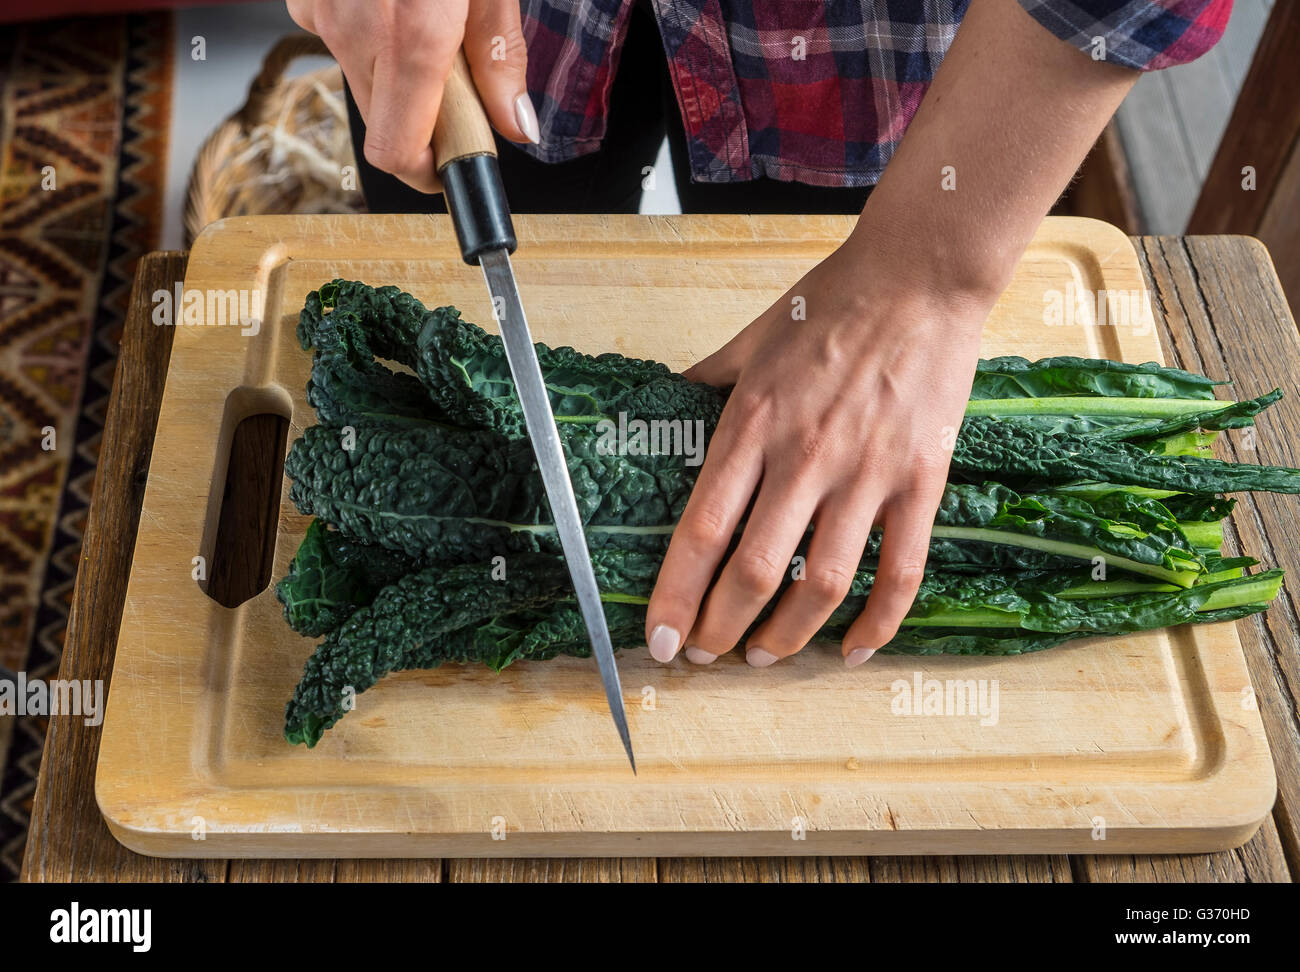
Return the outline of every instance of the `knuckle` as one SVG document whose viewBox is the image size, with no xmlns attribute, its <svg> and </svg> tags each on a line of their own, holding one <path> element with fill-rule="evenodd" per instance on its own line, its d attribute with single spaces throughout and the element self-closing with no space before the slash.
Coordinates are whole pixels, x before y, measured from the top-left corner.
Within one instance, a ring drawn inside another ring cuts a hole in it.
<svg viewBox="0 0 1300 972">
<path fill-rule="evenodd" d="M 925 569 L 925 561 L 913 560 L 908 560 L 892 567 L 892 573 L 902 588 L 913 590 L 918 587 L 924 575 Z"/>
<path fill-rule="evenodd" d="M 909 559 L 900 561 L 882 563 L 882 569 L 876 583 L 878 605 L 884 614 L 895 615 L 900 619 L 910 607 L 924 574 L 924 563 Z"/>
<path fill-rule="evenodd" d="M 738 390 L 731 397 L 727 405 L 736 434 L 742 441 L 751 442 L 760 438 L 771 427 L 770 416 L 770 398 L 764 393 L 747 390 Z"/>
<path fill-rule="evenodd" d="M 826 564 L 810 570 L 804 579 L 809 594 L 820 604 L 829 604 L 838 605 L 848 593 L 853 580 L 853 572 L 842 564 Z"/>
<path fill-rule="evenodd" d="M 751 416 L 765 412 L 768 406 L 769 399 L 766 393 L 749 387 L 736 388 L 728 402 L 739 417 Z"/>
<path fill-rule="evenodd" d="M 911 561 L 901 564 L 886 565 L 877 581 L 877 589 L 881 592 L 877 602 L 889 602 L 880 604 L 883 612 L 900 620 L 910 608 L 924 576 L 924 565 Z"/>
<path fill-rule="evenodd" d="M 413 28 L 409 31 L 390 29 L 379 34 L 374 41 L 375 61 L 393 65 L 397 71 L 420 77 L 436 68 L 444 67 L 450 71 L 450 56 L 454 51 L 448 51 L 445 35 L 431 32 L 423 28 Z M 417 80 L 417 84 L 424 84 L 425 80 Z"/>
<path fill-rule="evenodd" d="M 733 566 L 734 581 L 743 593 L 750 596 L 768 596 L 779 587 L 784 566 L 768 551 L 752 549 L 748 551 L 738 551 Z"/>
<path fill-rule="evenodd" d="M 406 5 L 400 3 L 390 8 L 383 4 L 370 5 L 374 12 L 370 27 L 372 34 L 371 44 L 377 58 L 404 64 L 425 65 L 448 61 L 461 44 L 465 23 L 439 15 L 436 7 L 432 10 L 423 5 Z"/>
<path fill-rule="evenodd" d="M 896 471 L 899 479 L 905 476 L 911 478 L 911 474 L 905 471 L 911 464 L 911 456 L 907 454 L 905 446 L 893 443 L 881 436 L 872 435 L 861 446 L 859 450 L 861 461 L 858 466 L 864 475 L 875 479 L 884 471 Z"/>
<path fill-rule="evenodd" d="M 929 530 L 935 512 L 941 503 L 946 485 L 946 479 L 943 473 L 932 475 L 914 473 L 893 488 L 892 493 L 886 505 L 914 522 L 913 529 Z"/>
<path fill-rule="evenodd" d="M 929 448 L 913 450 L 910 463 L 913 483 L 931 492 L 936 481 L 944 479 L 950 464 L 949 456 Z"/>
<path fill-rule="evenodd" d="M 460 47 L 463 40 L 462 33 L 447 29 L 435 29 L 429 28 L 424 30 L 421 45 L 423 52 L 432 60 L 440 62 L 445 61 L 452 57 Z"/>
<path fill-rule="evenodd" d="M 364 148 L 364 154 L 366 159 L 372 166 L 385 172 L 393 173 L 401 167 L 401 156 L 394 145 L 380 137 L 372 137 L 373 128 L 368 128 Z"/>
<path fill-rule="evenodd" d="M 525 38 L 518 20 L 495 23 L 485 33 L 487 42 L 491 43 L 498 38 L 504 47 L 508 61 L 524 54 L 526 47 Z"/>
<path fill-rule="evenodd" d="M 433 32 L 444 34 L 455 31 L 464 26 L 475 11 L 483 9 L 483 5 L 472 4 L 468 10 L 463 4 L 459 7 L 455 4 L 431 4 L 426 0 L 397 0 L 396 8 L 402 15 L 402 20 L 413 24 L 417 22 L 428 24 Z"/>
<path fill-rule="evenodd" d="M 720 509 L 706 505 L 690 512 L 690 516 L 685 516 L 674 534 L 680 533 L 688 546 L 697 550 L 724 546 L 730 538 L 729 524 L 725 515 Z"/>
</svg>

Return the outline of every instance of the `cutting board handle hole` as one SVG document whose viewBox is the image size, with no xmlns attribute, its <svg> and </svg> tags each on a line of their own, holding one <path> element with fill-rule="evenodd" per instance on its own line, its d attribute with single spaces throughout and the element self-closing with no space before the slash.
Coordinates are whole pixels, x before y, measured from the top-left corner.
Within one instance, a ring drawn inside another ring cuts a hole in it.
<svg viewBox="0 0 1300 972">
<path fill-rule="evenodd" d="M 209 551 L 206 593 L 221 605 L 232 609 L 265 590 L 271 579 L 282 489 L 283 466 L 289 423 L 287 416 L 266 410 L 238 417 L 242 409 L 228 407 L 222 440 L 230 443 L 215 531 L 204 546 Z"/>
</svg>

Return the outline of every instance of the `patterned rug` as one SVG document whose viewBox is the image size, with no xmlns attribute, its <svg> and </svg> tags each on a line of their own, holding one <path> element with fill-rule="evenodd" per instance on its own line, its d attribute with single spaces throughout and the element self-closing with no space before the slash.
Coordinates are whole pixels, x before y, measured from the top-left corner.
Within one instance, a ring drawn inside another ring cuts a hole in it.
<svg viewBox="0 0 1300 972">
<path fill-rule="evenodd" d="M 0 625 L 0 667 L 41 679 L 56 678 L 123 317 L 138 256 L 158 246 L 172 73 L 172 20 L 168 13 L 55 21 L 0 27 Z M 0 881 L 14 880 L 19 870 L 45 731 L 45 719 L 0 716 Z"/>
</svg>

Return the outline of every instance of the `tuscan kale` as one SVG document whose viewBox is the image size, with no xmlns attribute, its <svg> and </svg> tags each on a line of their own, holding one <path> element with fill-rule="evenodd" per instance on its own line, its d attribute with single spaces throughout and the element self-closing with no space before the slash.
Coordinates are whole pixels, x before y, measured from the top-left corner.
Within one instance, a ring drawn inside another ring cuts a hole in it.
<svg viewBox="0 0 1300 972">
<path fill-rule="evenodd" d="M 478 661 L 499 670 L 514 661 L 585 655 L 590 651 L 499 338 L 462 319 L 455 307 L 429 308 L 399 289 L 335 280 L 308 296 L 298 327 L 299 340 L 313 354 L 308 399 L 320 421 L 294 443 L 284 464 L 296 507 L 314 518 L 277 592 L 292 628 L 320 641 L 286 710 L 287 740 L 312 745 L 346 712 L 345 701 L 392 671 Z M 1222 520 L 1233 510 L 1229 490 L 1300 492 L 1300 470 L 1216 461 L 1209 450 L 1220 431 L 1249 425 L 1281 392 L 1237 402 L 1215 399 L 1217 381 L 1179 369 L 1068 357 L 1038 360 L 1004 357 L 979 362 L 965 421 L 955 437 L 949 483 L 936 516 L 926 572 L 907 621 L 882 652 L 999 655 L 1037 651 L 1088 636 L 1121 634 L 1175 624 L 1229 620 L 1266 609 L 1281 584 L 1281 571 L 1248 574 L 1254 560 L 1222 556 Z M 693 487 L 699 467 L 674 450 L 608 448 L 607 423 L 698 424 L 706 443 L 727 400 L 727 391 L 691 382 L 652 361 L 538 345 L 539 359 L 561 435 L 615 647 L 642 645 L 646 604 L 672 532 Z M 841 638 L 870 595 L 882 537 L 872 533 L 849 595 L 824 625 L 819 637 Z"/>
<path fill-rule="evenodd" d="M 337 628 L 359 607 L 369 604 L 381 588 L 420 568 L 421 561 L 398 552 L 349 540 L 343 534 L 326 528 L 321 520 L 312 520 L 286 575 L 277 585 L 276 593 L 284 607 L 285 618 L 294 630 L 306 636 L 317 637 Z"/>
<path fill-rule="evenodd" d="M 512 558 L 503 578 L 493 581 L 491 564 L 434 565 L 389 585 L 322 642 L 310 660 L 286 713 L 286 739 L 311 745 L 346 712 L 346 701 L 393 671 L 433 668 L 448 662 L 480 662 L 499 670 L 518 659 L 545 660 L 563 654 L 586 657 L 590 646 L 562 557 L 542 554 L 522 554 Z M 1188 622 L 1220 620 L 1263 609 L 1280 588 L 1280 570 L 1165 592 L 1156 585 L 1140 585 L 1117 597 L 1090 582 L 1088 571 L 974 576 L 928 572 L 907 623 L 885 650 L 909 653 L 1015 654 L 1047 648 L 1077 637 L 1123 633 Z M 606 550 L 592 553 L 615 649 L 642 644 L 645 610 L 659 558 L 636 551 Z M 847 599 L 822 629 L 823 637 L 840 638 L 865 604 L 875 572 L 859 570 Z"/>
<path fill-rule="evenodd" d="M 529 442 L 504 439 L 495 432 L 361 426 L 351 449 L 342 448 L 336 430 L 310 427 L 291 449 L 285 467 L 292 480 L 291 497 L 301 512 L 322 517 L 355 540 L 442 562 L 469 561 L 523 551 L 561 552 Z M 936 515 L 932 559 L 942 563 L 948 540 L 989 543 L 1081 559 L 1105 556 L 1113 566 L 1189 585 L 1204 566 L 1185 530 L 1160 501 L 1119 490 L 1089 498 L 1050 490 L 1024 496 L 990 481 L 979 485 L 950 483 Z M 676 457 L 635 457 L 600 454 L 595 436 L 563 433 L 574 488 L 590 546 L 663 551 L 689 496 L 695 472 Z"/>
</svg>

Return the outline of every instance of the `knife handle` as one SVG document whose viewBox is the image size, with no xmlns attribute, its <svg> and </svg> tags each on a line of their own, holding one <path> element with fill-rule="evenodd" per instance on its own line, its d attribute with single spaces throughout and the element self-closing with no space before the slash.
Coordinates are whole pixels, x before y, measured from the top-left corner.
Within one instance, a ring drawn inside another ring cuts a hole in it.
<svg viewBox="0 0 1300 972">
<path fill-rule="evenodd" d="M 497 161 L 495 139 L 463 53 L 458 51 L 446 83 L 432 142 L 436 170 L 443 184 L 443 191 L 462 255 L 467 264 L 477 264 L 479 256 L 487 250 L 502 249 L 512 254 L 516 247 L 516 239 Z"/>
<path fill-rule="evenodd" d="M 492 130 L 472 79 L 466 59 L 462 50 L 456 53 L 451 72 L 447 79 L 432 141 L 436 170 L 440 173 L 446 165 L 458 159 L 478 155 L 497 155 Z"/>
</svg>

